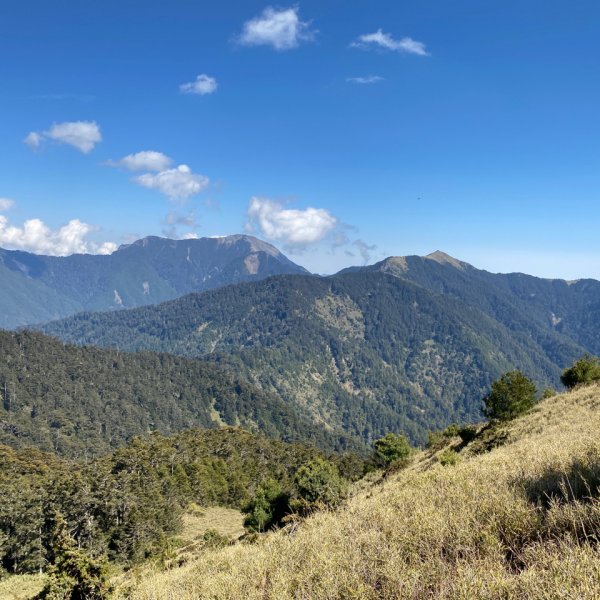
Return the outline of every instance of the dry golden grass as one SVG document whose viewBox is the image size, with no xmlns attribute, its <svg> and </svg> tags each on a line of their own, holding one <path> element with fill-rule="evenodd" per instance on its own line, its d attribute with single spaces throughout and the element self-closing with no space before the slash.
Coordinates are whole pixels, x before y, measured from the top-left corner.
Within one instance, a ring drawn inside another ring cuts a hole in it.
<svg viewBox="0 0 600 600">
<path fill-rule="evenodd" d="M 27 600 L 40 593 L 45 583 L 45 576 L 41 575 L 19 575 L 15 576 L 11 576 L 4 580 L 0 581 L 0 600 Z"/>
<path fill-rule="evenodd" d="M 232 540 L 236 540 L 244 534 L 245 530 L 243 526 L 243 514 L 238 510 L 220 507 L 211 507 L 207 508 L 199 507 L 192 507 L 189 511 L 184 514 L 183 519 L 183 530 L 180 536 L 184 542 L 192 543 L 200 538 L 209 530 L 214 530 Z"/>
<path fill-rule="evenodd" d="M 423 453 L 409 469 L 360 491 L 340 511 L 315 515 L 293 533 L 282 531 L 265 536 L 255 545 L 242 543 L 219 550 L 205 551 L 198 559 L 176 570 L 147 573 L 132 593 L 134 600 L 251 599 L 426 599 L 507 599 L 595 599 L 600 598 L 600 511 L 597 490 L 600 479 L 600 388 L 596 386 L 551 398 L 507 428 L 508 442 L 489 453 L 477 455 L 463 450 L 459 464 L 444 467 Z"/>
</svg>

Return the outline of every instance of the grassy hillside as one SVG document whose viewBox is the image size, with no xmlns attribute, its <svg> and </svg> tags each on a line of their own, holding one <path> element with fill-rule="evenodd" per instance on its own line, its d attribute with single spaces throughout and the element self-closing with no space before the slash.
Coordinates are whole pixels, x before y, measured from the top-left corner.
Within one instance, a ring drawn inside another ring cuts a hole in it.
<svg viewBox="0 0 600 600">
<path fill-rule="evenodd" d="M 449 598 L 590 599 L 600 597 L 600 496 L 600 387 L 594 386 L 544 400 L 529 414 L 508 426 L 498 438 L 505 442 L 489 452 L 477 453 L 473 442 L 459 453 L 458 464 L 443 466 L 437 454 L 422 452 L 408 469 L 361 490 L 341 511 L 318 514 L 299 527 L 267 535 L 255 545 L 240 544 L 216 551 L 206 551 L 202 557 L 181 568 L 145 576 L 132 593 L 136 600 L 232 599 L 237 598 L 281 600 L 303 598 L 336 599 Z"/>
<path fill-rule="evenodd" d="M 277 439 L 309 442 L 326 449 L 361 446 L 359 441 L 353 442 L 342 431 L 326 430 L 273 394 L 253 386 L 229 368 L 200 361 L 149 352 L 134 354 L 112 350 L 67 346 L 54 339 L 33 332 L 13 333 L 0 332 L 0 442 L 15 448 L 35 447 L 73 458 L 90 459 L 123 445 L 134 437 L 157 431 L 166 434 L 193 427 L 216 428 L 224 425 L 241 426 L 252 431 L 258 431 Z"/>
<path fill-rule="evenodd" d="M 416 443 L 425 442 L 428 430 L 441 428 L 449 423 L 480 419 L 481 400 L 493 380 L 505 371 L 519 367 L 542 388 L 548 385 L 558 386 L 561 371 L 586 349 L 548 324 L 523 316 L 518 300 L 492 286 L 465 279 L 462 269 L 419 258 L 429 280 L 409 281 L 389 271 L 363 269 L 333 277 L 284 276 L 188 296 L 162 305 L 112 313 L 86 313 L 45 326 L 43 330 L 72 343 L 90 343 L 135 350 L 148 349 L 204 358 L 231 366 L 248 381 L 274 393 L 317 423 L 362 438 L 368 443 L 390 431 L 404 431 Z M 447 287 L 440 290 L 432 280 L 444 276 Z M 451 282 L 463 295 L 452 292 Z"/>
</svg>

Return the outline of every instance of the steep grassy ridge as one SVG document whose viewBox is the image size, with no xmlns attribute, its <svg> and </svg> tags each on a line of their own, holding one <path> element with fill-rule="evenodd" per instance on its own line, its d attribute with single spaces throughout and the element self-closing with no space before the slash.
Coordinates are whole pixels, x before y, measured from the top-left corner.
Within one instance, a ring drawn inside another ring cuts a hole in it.
<svg viewBox="0 0 600 600">
<path fill-rule="evenodd" d="M 590 599 L 600 597 L 600 505 L 598 489 L 600 482 L 600 387 L 594 386 L 545 400 L 529 414 L 505 428 L 506 443 L 488 453 L 474 454 L 467 445 L 455 466 L 442 466 L 435 457 L 422 452 L 410 468 L 360 492 L 340 511 L 315 515 L 298 529 L 269 534 L 256 545 L 239 544 L 219 551 L 208 551 L 198 560 L 182 568 L 146 576 L 133 592 L 135 600 L 234 599 L 335 599 L 449 598 Z"/>
</svg>

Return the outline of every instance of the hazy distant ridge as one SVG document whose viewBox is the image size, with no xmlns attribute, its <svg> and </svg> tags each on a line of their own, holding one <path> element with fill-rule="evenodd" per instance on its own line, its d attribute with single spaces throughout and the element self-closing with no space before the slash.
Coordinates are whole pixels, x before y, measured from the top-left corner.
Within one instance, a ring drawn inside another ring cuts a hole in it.
<svg viewBox="0 0 600 600">
<path fill-rule="evenodd" d="M 308 273 L 305 269 L 295 264 L 274 247 L 251 236 L 234 235 L 225 237 L 182 240 L 148 237 L 120 247 L 116 252 L 108 256 L 81 254 L 64 257 L 42 256 L 20 251 L 0 250 L 0 327 L 8 328 L 51 320 L 86 310 L 109 310 L 153 304 L 172 299 L 193 291 L 202 291 L 233 283 L 257 280 L 273 275 L 295 273 Z"/>
</svg>

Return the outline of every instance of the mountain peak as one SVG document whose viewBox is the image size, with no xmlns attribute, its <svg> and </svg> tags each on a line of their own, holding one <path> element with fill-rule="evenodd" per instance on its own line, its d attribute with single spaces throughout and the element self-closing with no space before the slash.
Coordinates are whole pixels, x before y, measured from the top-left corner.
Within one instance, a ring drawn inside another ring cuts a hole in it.
<svg viewBox="0 0 600 600">
<path fill-rule="evenodd" d="M 128 244 L 122 244 L 119 249 L 123 249 L 132 246 L 137 246 L 146 247 L 152 244 L 189 245 L 195 245 L 199 243 L 211 243 L 217 246 L 222 245 L 231 246 L 241 241 L 249 243 L 251 251 L 264 251 L 274 256 L 282 254 L 276 247 L 251 235 L 243 234 L 232 234 L 232 235 L 197 237 L 178 239 L 150 235 L 136 240 Z"/>
<path fill-rule="evenodd" d="M 251 235 L 245 234 L 235 234 L 233 235 L 221 236 L 210 238 L 216 240 L 219 245 L 233 245 L 239 242 L 244 242 L 248 243 L 252 252 L 264 252 L 274 257 L 278 257 L 281 256 L 281 252 L 276 247 L 269 243 L 261 240 Z"/>
<path fill-rule="evenodd" d="M 437 262 L 441 264 L 447 264 L 459 269 L 463 269 L 469 265 L 466 263 L 455 258 L 439 250 L 434 251 L 434 252 L 427 255 L 422 258 L 429 260 Z"/>
</svg>

